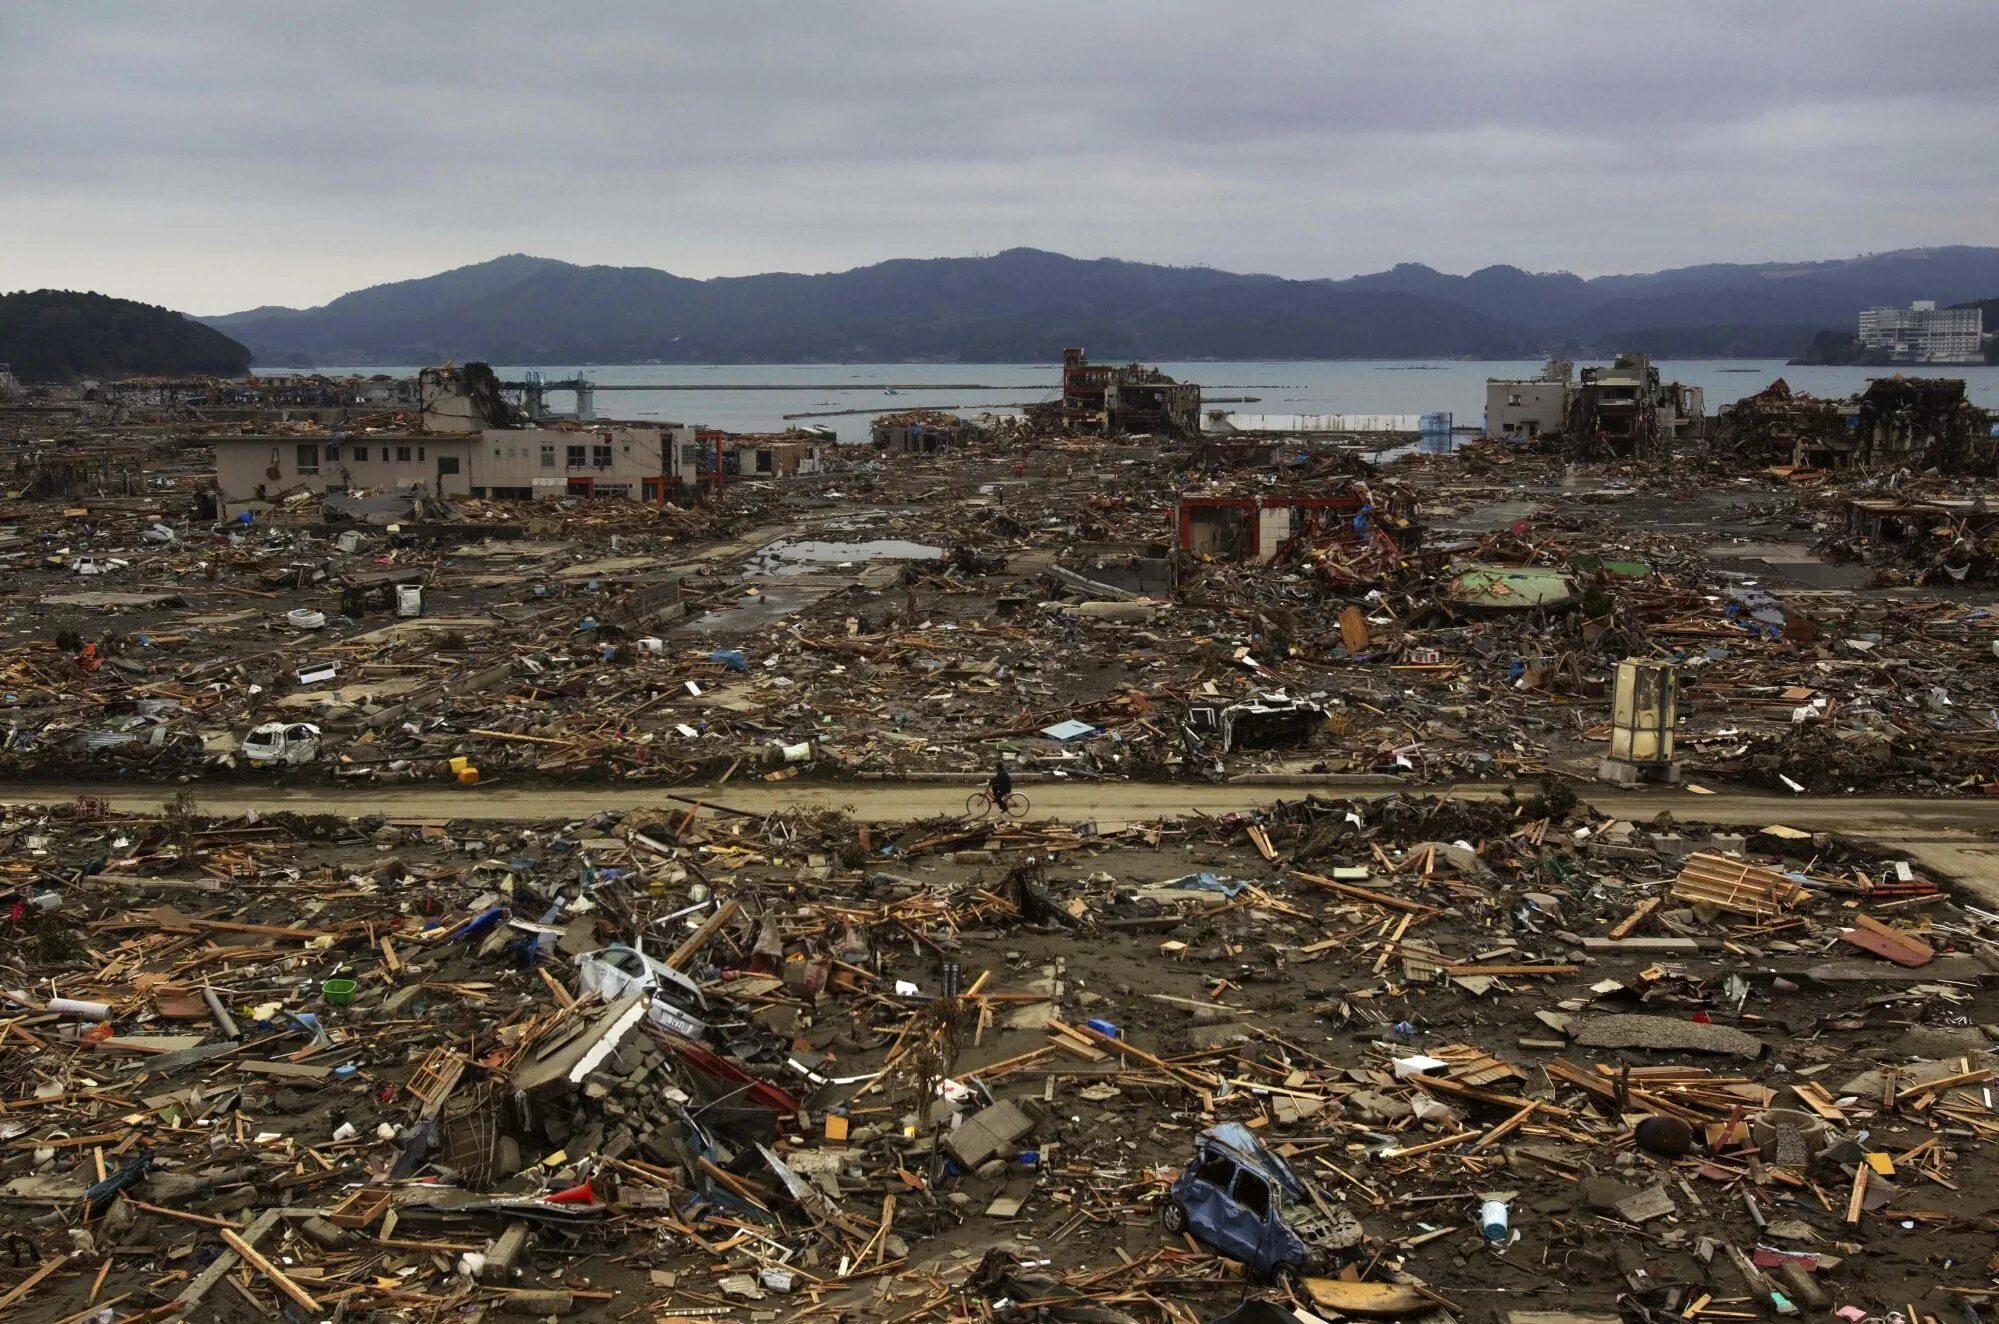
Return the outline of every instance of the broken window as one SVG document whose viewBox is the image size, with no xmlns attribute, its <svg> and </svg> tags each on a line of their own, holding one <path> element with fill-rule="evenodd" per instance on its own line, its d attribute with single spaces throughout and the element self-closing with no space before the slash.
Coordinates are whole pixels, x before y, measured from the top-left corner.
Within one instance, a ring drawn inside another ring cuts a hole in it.
<svg viewBox="0 0 1999 1324">
<path fill-rule="evenodd" d="M 296 469 L 299 474 L 317 474 L 319 469 L 319 446 L 315 443 L 299 443 L 296 448 Z"/>
<path fill-rule="evenodd" d="M 398 446 L 396 449 L 396 454 L 395 458 L 397 462 L 408 463 L 411 459 L 411 447 L 407 446 Z"/>
<path fill-rule="evenodd" d="M 457 456 L 442 456 L 438 463 L 438 476 L 457 475 L 460 471 L 460 462 Z"/>
<path fill-rule="evenodd" d="M 1247 1171 L 1242 1171 L 1237 1176 L 1234 1191 L 1235 1200 L 1248 1211 L 1259 1218 L 1265 1217 L 1269 1210 L 1269 1186 L 1262 1178 Z"/>
<path fill-rule="evenodd" d="M 587 462 L 587 448 L 582 445 L 568 445 L 567 449 L 567 466 L 571 468 L 584 467 Z"/>
<path fill-rule="evenodd" d="M 328 443 L 324 449 L 324 460 L 330 464 L 338 462 L 341 457 L 341 448 L 339 443 Z"/>
<path fill-rule="evenodd" d="M 602 469 L 611 467 L 613 460 L 613 448 L 609 445 L 597 445 L 592 447 L 593 454 L 592 459 L 593 467 Z"/>
<path fill-rule="evenodd" d="M 369 451 L 367 446 L 358 444 L 353 447 L 353 454 L 352 458 L 357 462 L 363 462 L 368 460 L 369 456 Z"/>
<path fill-rule="evenodd" d="M 1215 1187 L 1219 1191 L 1226 1192 L 1237 1171 L 1235 1164 L 1227 1158 L 1219 1155 L 1211 1155 L 1202 1162 L 1197 1172 L 1197 1179 Z"/>
</svg>

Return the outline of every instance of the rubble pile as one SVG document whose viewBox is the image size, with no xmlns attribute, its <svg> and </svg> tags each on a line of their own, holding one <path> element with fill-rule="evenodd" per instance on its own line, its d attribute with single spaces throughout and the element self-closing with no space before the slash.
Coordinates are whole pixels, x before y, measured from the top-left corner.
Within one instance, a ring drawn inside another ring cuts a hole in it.
<svg viewBox="0 0 1999 1324">
<path fill-rule="evenodd" d="M 577 498 L 524 502 L 291 489 L 249 520 L 218 521 L 193 423 L 120 404 L 118 418 L 31 413 L 10 446 L 20 484 L 0 506 L 12 635 L 0 641 L 0 775 L 30 779 L 273 777 L 299 782 L 598 780 L 692 786 L 741 779 L 979 778 L 1002 761 L 1026 779 L 1386 778 L 1403 783 L 1592 775 L 1609 742 L 1610 675 L 1625 657 L 1673 662 L 1681 677 L 1680 750 L 1687 782 L 1794 791 L 1952 794 L 1999 785 L 1999 702 L 1988 663 L 1995 636 L 1979 586 L 1999 562 L 1999 536 L 1976 477 L 1825 468 L 1767 473 L 1766 448 L 1579 467 L 1529 444 L 1477 443 L 1448 456 L 1311 441 L 1074 436 L 1008 421 L 957 432 L 941 453 L 858 447 L 810 477 L 723 483 L 688 506 Z M 1802 399 L 1772 389 L 1737 410 L 1754 436 L 1787 436 Z M 1928 415 L 1884 386 L 1868 435 L 1920 441 Z M 950 416 L 884 415 L 886 433 L 943 429 Z M 148 455 L 138 491 L 115 453 Z M 1714 481 L 1690 491 L 1687 465 Z"/>
<path fill-rule="evenodd" d="M 1840 1312 L 1956 1315 L 1991 1292 L 1992 1021 L 1999 913 L 1953 884 L 1864 843 L 1774 824 L 1748 832 L 1606 818 L 1550 798 L 1479 803 L 1395 794 L 1363 800 L 1302 799 L 1217 818 L 1088 825 L 943 820 L 894 825 L 685 807 L 543 823 L 208 816 L 185 797 L 154 818 L 111 817 L 99 801 L 9 813 L 0 1027 L 0 1185 L 17 1259 L 0 1297 L 38 1320 L 487 1313 L 588 1318 L 1215 1319 L 1248 1296 L 1317 1314 L 1434 1319 L 1554 1310 L 1604 1319 Z"/>
</svg>

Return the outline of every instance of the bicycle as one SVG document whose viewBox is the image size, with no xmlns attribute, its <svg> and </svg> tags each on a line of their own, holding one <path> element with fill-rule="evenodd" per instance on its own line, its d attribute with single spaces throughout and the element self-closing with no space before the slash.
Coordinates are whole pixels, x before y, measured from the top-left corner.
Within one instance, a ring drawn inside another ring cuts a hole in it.
<svg viewBox="0 0 1999 1324">
<path fill-rule="evenodd" d="M 1003 803 L 997 802 L 989 789 L 981 789 L 968 797 L 965 808 L 965 817 L 976 820 L 985 817 L 996 809 L 1005 817 L 1016 819 L 1024 818 L 1029 811 L 1029 801 L 1025 795 L 1017 791 L 1009 793 Z"/>
</svg>

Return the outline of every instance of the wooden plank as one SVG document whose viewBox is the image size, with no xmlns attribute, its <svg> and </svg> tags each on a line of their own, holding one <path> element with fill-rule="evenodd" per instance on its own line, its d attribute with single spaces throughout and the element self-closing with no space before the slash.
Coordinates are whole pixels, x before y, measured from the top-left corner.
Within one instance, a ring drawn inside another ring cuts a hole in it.
<svg viewBox="0 0 1999 1324">
<path fill-rule="evenodd" d="M 333 1068 L 309 1064 L 277 1061 L 241 1061 L 236 1064 L 237 1071 L 286 1079 L 313 1082 L 323 1082 L 332 1076 Z"/>
<path fill-rule="evenodd" d="M 1614 941 L 1623 940 L 1635 929 L 1637 925 L 1659 908 L 1663 901 L 1663 897 L 1652 897 L 1641 902 L 1608 932 L 1608 938 Z"/>
<path fill-rule="evenodd" d="M 1384 945 L 1372 968 L 1373 973 L 1378 974 L 1383 971 L 1414 917 L 1412 913 L 1405 912 Z"/>
<path fill-rule="evenodd" d="M 1314 874 L 1293 870 L 1290 875 L 1300 880 L 1331 891 L 1387 908 L 1418 913 L 1435 913 L 1436 908 L 1377 891 L 1353 886 Z"/>
<path fill-rule="evenodd" d="M 225 1229 L 219 1233 L 226 1244 L 282 1292 L 303 1309 L 316 1314 L 322 1309 L 319 1302 L 233 1230 Z"/>
<path fill-rule="evenodd" d="M 1539 1102 L 1531 1102 L 1504 1121 L 1487 1131 L 1468 1153 L 1478 1153 L 1516 1130 L 1528 1120 L 1539 1107 Z"/>
<path fill-rule="evenodd" d="M 1448 1078 L 1464 1085 L 1476 1087 L 1488 1087 L 1504 1081 L 1523 1079 L 1525 1074 L 1521 1069 L 1469 1044 L 1457 1043 L 1434 1049 L 1433 1055 L 1449 1064 Z"/>
<path fill-rule="evenodd" d="M 1935 959 L 1935 951 L 1929 944 L 1903 931 L 1892 928 L 1864 915 L 1857 915 L 1854 927 L 1840 932 L 1841 939 L 1851 945 L 1908 968 L 1917 968 L 1928 964 Z"/>
<path fill-rule="evenodd" d="M 1428 1091 L 1436 1091 L 1516 1109 L 1526 1108 L 1531 1102 L 1537 1104 L 1539 1110 L 1553 1116 L 1570 1117 L 1575 1115 L 1573 1111 L 1545 1101 L 1536 1101 L 1471 1086 L 1443 1077 L 1417 1074 L 1409 1076 L 1404 1083 L 1415 1085 Z"/>
<path fill-rule="evenodd" d="M 1821 1117 L 1831 1121 L 1844 1124 L 1847 1119 L 1829 1092 L 1815 1082 L 1803 1082 L 1791 1085 L 1792 1090 L 1810 1109 Z"/>
<path fill-rule="evenodd" d="M 884 1195 L 879 1228 L 875 1241 L 874 1261 L 878 1268 L 883 1262 L 887 1246 L 887 1240 L 893 1226 L 897 1207 L 897 1196 L 892 1192 Z"/>
<path fill-rule="evenodd" d="M 1104 1035 L 1087 1026 L 1081 1027 L 1071 1026 L 1051 1017 L 1050 1026 L 1091 1045 L 1109 1049 L 1159 1070 L 1172 1077 L 1202 1088 L 1214 1088 L 1219 1085 L 1219 1078 L 1187 1068 L 1177 1067 L 1123 1040 Z"/>
<path fill-rule="evenodd" d="M 1480 1136 L 1480 1132 L 1470 1130 L 1410 1147 L 1381 1151 L 1380 1158 L 1401 1158 L 1425 1153 L 1473 1140 Z"/>
<path fill-rule="evenodd" d="M 537 967 L 537 972 L 554 997 L 561 1008 L 567 1009 L 576 1006 L 576 1000 L 572 994 L 543 967 Z"/>
<path fill-rule="evenodd" d="M 1277 853 L 1269 839 L 1266 831 L 1259 825 L 1250 825 L 1246 833 L 1264 861 L 1274 861 L 1277 857 Z"/>
<path fill-rule="evenodd" d="M 187 1284 L 176 1298 L 175 1304 L 184 1310 L 195 1306 L 225 1277 L 237 1266 L 241 1259 L 233 1249 L 224 1249 L 203 1271 Z M 251 1244 L 257 1242 L 281 1221 L 282 1215 L 278 1210 L 269 1210 L 260 1215 L 242 1235 L 239 1239 Z"/>
<path fill-rule="evenodd" d="M 1338 620 L 1343 646 L 1349 657 L 1358 656 L 1370 646 L 1371 639 L 1364 613 L 1358 605 L 1350 604 L 1341 609 Z"/>
<path fill-rule="evenodd" d="M 1108 1055 L 1068 1035 L 1059 1033 L 1050 1035 L 1049 1044 L 1066 1052 L 1073 1056 L 1089 1062 L 1098 1063 L 1108 1060 Z"/>
<path fill-rule="evenodd" d="M 56 1257 L 42 1264 L 26 1279 L 0 1298 L 0 1311 L 4 1311 L 22 1299 L 48 1276 L 69 1262 L 70 1256 L 65 1254 Z"/>
<path fill-rule="evenodd" d="M 1318 1277 L 1308 1277 L 1301 1281 L 1306 1293 L 1316 1305 L 1344 1315 L 1398 1317 L 1413 1314 L 1434 1304 L 1418 1289 L 1407 1285 L 1375 1282 L 1354 1282 Z"/>
<path fill-rule="evenodd" d="M 664 964 L 677 970 L 703 948 L 737 913 L 740 907 L 738 899 L 732 897 L 728 900 L 684 942 L 665 958 Z"/>
<path fill-rule="evenodd" d="M 134 1199 L 127 1195 L 124 1200 L 133 1207 L 145 1212 L 178 1220 L 192 1222 L 209 1226 L 232 1228 L 236 1225 L 227 1220 L 194 1213 L 166 1208 Z"/>
<path fill-rule="evenodd" d="M 1940 1078 L 1902 1090 L 1895 1095 L 1897 1103 L 1907 1102 L 1925 1094 L 1940 1093 L 1946 1090 L 1963 1086 L 1982 1083 L 1992 1078 L 1994 1073 L 1988 1069 L 1971 1071 Z"/>
</svg>

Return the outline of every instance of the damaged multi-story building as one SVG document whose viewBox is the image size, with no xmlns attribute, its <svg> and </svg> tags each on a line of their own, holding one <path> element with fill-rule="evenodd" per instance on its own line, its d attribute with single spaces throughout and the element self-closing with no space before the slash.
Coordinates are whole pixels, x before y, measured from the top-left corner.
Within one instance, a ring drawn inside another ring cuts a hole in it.
<svg viewBox="0 0 1999 1324">
<path fill-rule="evenodd" d="M 1718 457 L 1796 470 L 1815 470 L 1893 466 L 1952 473 L 1991 472 L 1998 457 L 1988 412 L 1970 403 L 1963 379 L 1897 376 L 1874 379 L 1860 395 L 1838 402 L 1791 391 L 1784 379 L 1721 410 L 1715 422 L 1709 450 Z"/>
<path fill-rule="evenodd" d="M 1532 439 L 1560 434 L 1566 424 L 1574 383 L 1573 361 L 1556 359 L 1548 361 L 1539 376 L 1531 379 L 1487 379 L 1485 435 L 1491 438 Z"/>
<path fill-rule="evenodd" d="M 1912 378 L 1899 375 L 1873 380 L 1858 398 L 1851 463 L 1866 466 L 1893 463 L 1948 472 L 1989 472 L 1995 459 L 1988 412 L 1971 403 L 1963 378 Z"/>
<path fill-rule="evenodd" d="M 1200 429 L 1201 387 L 1181 382 L 1155 368 L 1134 364 L 1120 365 L 1091 364 L 1082 348 L 1064 349 L 1058 419 L 1064 431 L 1106 435 L 1159 434 L 1190 437 Z"/>
<path fill-rule="evenodd" d="M 253 506 L 286 491 L 345 492 L 368 490 L 448 498 L 533 499 L 555 497 L 611 497 L 657 504 L 690 487 L 740 479 L 786 477 L 817 470 L 823 440 L 803 434 L 742 438 L 681 424 L 592 422 L 533 427 L 487 364 L 424 369 L 417 377 L 418 406 L 406 427 L 365 431 L 325 430 L 213 435 L 217 489 L 226 510 Z"/>
<path fill-rule="evenodd" d="M 1701 437 L 1705 425 L 1704 394 L 1700 387 L 1665 381 L 1646 353 L 1620 352 L 1609 366 L 1583 368 L 1571 395 L 1563 430 L 1566 444 L 1578 456 L 1649 459 L 1680 440 Z"/>
</svg>

